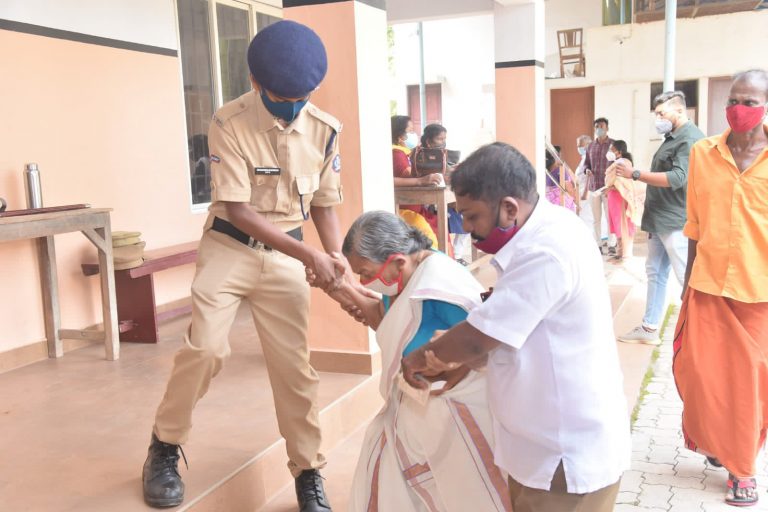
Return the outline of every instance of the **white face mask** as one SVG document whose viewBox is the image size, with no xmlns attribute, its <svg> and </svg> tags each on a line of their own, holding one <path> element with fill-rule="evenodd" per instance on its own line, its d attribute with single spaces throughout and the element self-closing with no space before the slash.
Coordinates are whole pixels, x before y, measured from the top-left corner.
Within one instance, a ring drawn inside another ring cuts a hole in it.
<svg viewBox="0 0 768 512">
<path fill-rule="evenodd" d="M 409 132 L 406 137 L 405 144 L 409 149 L 413 149 L 417 146 L 419 141 L 418 137 L 415 132 Z"/>
<path fill-rule="evenodd" d="M 673 123 L 669 120 L 664 118 L 660 118 L 655 120 L 655 126 L 658 133 L 665 135 L 669 133 L 673 130 Z"/>
<path fill-rule="evenodd" d="M 612 162 L 616 160 L 616 154 L 612 151 L 608 151 L 606 154 L 606 158 L 607 160 Z"/>
<path fill-rule="evenodd" d="M 361 284 L 365 287 L 375 292 L 388 296 L 397 296 L 402 290 L 402 270 L 396 279 L 390 282 L 383 278 L 383 272 L 391 261 L 400 254 L 396 253 L 391 255 L 382 265 L 374 277 L 367 281 L 361 281 Z"/>
</svg>

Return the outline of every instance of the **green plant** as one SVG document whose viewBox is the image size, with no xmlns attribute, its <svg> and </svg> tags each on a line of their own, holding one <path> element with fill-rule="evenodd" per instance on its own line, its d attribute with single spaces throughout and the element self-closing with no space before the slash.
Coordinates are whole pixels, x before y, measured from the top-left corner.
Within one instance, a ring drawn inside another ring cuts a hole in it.
<svg viewBox="0 0 768 512">
<path fill-rule="evenodd" d="M 656 361 L 658 360 L 660 353 L 660 346 L 656 346 L 651 355 L 651 359 L 647 370 L 643 378 L 638 399 L 631 415 L 631 427 L 633 427 L 637 419 L 638 414 L 647 394 L 647 387 L 655 374 L 654 370 Z M 675 310 L 675 305 L 670 305 L 667 310 L 659 332 L 659 335 L 662 339 L 671 318 Z"/>
</svg>

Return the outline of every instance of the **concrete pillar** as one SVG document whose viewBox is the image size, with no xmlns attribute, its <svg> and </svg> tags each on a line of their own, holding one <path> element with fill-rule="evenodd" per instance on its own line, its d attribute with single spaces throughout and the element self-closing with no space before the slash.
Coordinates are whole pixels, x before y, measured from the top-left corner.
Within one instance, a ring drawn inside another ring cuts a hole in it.
<svg viewBox="0 0 768 512">
<path fill-rule="evenodd" d="M 545 50 L 544 45 L 544 0 L 532 0 L 505 6 L 494 3 L 495 50 L 496 138 L 500 141 L 509 143 L 521 151 L 539 169 L 543 165 L 545 128 L 544 73 Z M 538 174 L 540 190 L 543 191 L 544 172 Z"/>
<path fill-rule="evenodd" d="M 328 73 L 318 90 L 313 93 L 311 101 L 343 122 L 340 140 L 344 202 L 337 210 L 343 235 L 355 219 L 364 211 L 378 209 L 393 211 L 394 207 L 389 115 L 387 97 L 387 26 L 384 0 L 352 1 L 284 0 L 284 17 L 304 24 L 315 30 L 324 42 L 328 55 Z M 321 291 L 313 290 L 310 318 L 310 342 L 313 363 L 318 370 L 360 373 L 370 373 L 374 363 L 370 331 L 352 319 Z M 307 242 L 320 247 L 319 239 L 313 229 L 307 229 Z"/>
</svg>

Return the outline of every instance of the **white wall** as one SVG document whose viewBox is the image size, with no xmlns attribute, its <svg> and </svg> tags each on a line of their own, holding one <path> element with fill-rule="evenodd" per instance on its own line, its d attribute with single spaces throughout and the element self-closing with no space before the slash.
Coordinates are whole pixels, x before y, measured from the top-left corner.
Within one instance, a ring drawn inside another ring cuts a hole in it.
<svg viewBox="0 0 768 512">
<path fill-rule="evenodd" d="M 676 80 L 693 79 L 702 77 L 730 75 L 736 71 L 756 67 L 765 67 L 768 63 L 765 53 L 768 42 L 768 11 L 752 11 L 725 15 L 703 17 L 691 19 L 677 19 Z M 588 79 L 597 83 L 606 82 L 662 81 L 664 61 L 664 21 L 648 23 L 594 28 L 587 31 L 586 37 L 589 48 L 587 55 L 587 67 Z"/>
<path fill-rule="evenodd" d="M 386 5 L 388 23 L 399 23 L 465 16 L 476 14 L 493 12 L 494 6 L 494 0 L 387 0 Z"/>
<path fill-rule="evenodd" d="M 171 49 L 177 49 L 175 13 L 173 0 L 9 0 L 5 0 L 0 3 L 0 19 L 3 19 L 96 36 Z"/>
<path fill-rule="evenodd" d="M 560 73 L 559 66 L 559 48 L 557 38 L 557 31 L 578 28 L 583 28 L 585 32 L 589 28 L 602 26 L 602 8 L 600 0 L 546 0 L 545 5 L 545 43 L 546 47 L 545 76 L 550 77 L 559 77 Z M 586 44 L 586 37 L 584 43 Z"/>
<path fill-rule="evenodd" d="M 581 78 L 555 79 L 545 81 L 547 89 L 595 86 L 595 116 L 606 116 L 610 121 L 610 133 L 612 137 L 626 140 L 638 166 L 648 168 L 661 139 L 653 130 L 653 119 L 650 113 L 650 83 L 663 81 L 664 51 L 664 21 L 650 23 L 590 28 L 585 32 L 587 77 Z M 699 80 L 699 125 L 706 133 L 708 79 L 712 77 L 729 76 L 746 69 L 768 65 L 764 50 L 768 45 L 768 11 L 754 11 L 716 16 L 709 16 L 691 19 L 677 19 L 676 80 Z M 546 94 L 547 110 L 549 112 L 549 94 Z M 547 135 L 551 134 L 551 127 L 547 126 Z M 549 0 L 548 5 L 558 0 Z"/>
<path fill-rule="evenodd" d="M 462 155 L 466 156 L 480 145 L 493 141 L 495 137 L 495 101 L 494 34 L 493 15 L 479 15 L 468 17 L 423 22 L 424 32 L 425 83 L 442 83 L 442 102 L 443 124 L 448 130 L 448 147 L 462 151 Z M 393 73 L 389 97 L 397 103 L 397 114 L 408 114 L 406 86 L 419 84 L 419 53 L 417 23 L 393 25 L 395 40 L 393 52 Z"/>
</svg>

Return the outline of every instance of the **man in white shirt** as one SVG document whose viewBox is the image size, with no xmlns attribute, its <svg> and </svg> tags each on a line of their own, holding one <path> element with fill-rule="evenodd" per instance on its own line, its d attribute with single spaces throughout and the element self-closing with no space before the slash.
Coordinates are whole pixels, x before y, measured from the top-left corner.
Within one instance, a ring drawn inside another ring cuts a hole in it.
<svg viewBox="0 0 768 512">
<path fill-rule="evenodd" d="M 588 228 L 569 212 L 538 198 L 534 168 L 524 156 L 508 144 L 496 143 L 480 148 L 458 167 L 451 180 L 459 212 L 463 214 L 465 230 L 470 232 L 481 250 L 496 254 L 493 263 L 500 275 L 492 295 L 461 323 L 403 359 L 403 375 L 413 387 L 425 388 L 424 377 L 440 380 L 439 373 L 463 363 L 478 365 L 488 356 L 489 403 L 494 419 L 496 464 L 509 474 L 510 491 L 514 512 L 542 511 L 553 512 L 581 510 L 595 512 L 613 511 L 621 474 L 629 467 L 631 447 L 627 405 L 622 390 L 622 378 L 612 326 L 610 302 L 601 259 Z"/>
</svg>

